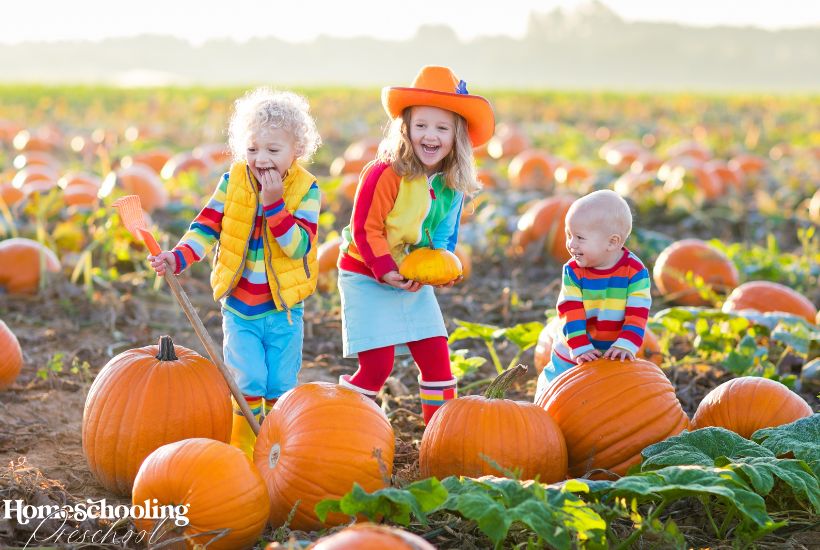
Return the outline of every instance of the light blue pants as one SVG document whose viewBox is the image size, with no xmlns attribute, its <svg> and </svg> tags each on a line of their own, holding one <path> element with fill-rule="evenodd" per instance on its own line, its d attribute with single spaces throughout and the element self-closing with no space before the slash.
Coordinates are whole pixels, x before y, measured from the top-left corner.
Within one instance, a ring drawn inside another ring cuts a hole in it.
<svg viewBox="0 0 820 550">
<path fill-rule="evenodd" d="M 303 308 L 291 309 L 292 324 L 288 323 L 287 312 L 278 311 L 259 319 L 247 320 L 240 317 L 228 310 L 223 309 L 223 330 L 224 338 L 223 349 L 226 365 L 232 370 L 238 387 L 245 396 L 263 397 L 268 400 L 278 398 L 284 393 L 297 385 L 302 359 L 303 335 Z"/>
</svg>

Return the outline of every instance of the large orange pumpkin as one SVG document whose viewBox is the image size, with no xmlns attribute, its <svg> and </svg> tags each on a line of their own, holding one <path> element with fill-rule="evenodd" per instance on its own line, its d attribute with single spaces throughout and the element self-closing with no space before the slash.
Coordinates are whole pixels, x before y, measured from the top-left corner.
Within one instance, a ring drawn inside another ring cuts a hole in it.
<svg viewBox="0 0 820 550">
<path fill-rule="evenodd" d="M 474 477 L 505 474 L 487 461 L 485 457 L 504 469 L 513 471 L 518 470 L 521 479 L 529 480 L 538 477 L 540 482 L 551 483 L 565 479 L 567 471 L 567 448 L 561 431 L 549 414 L 533 403 L 503 399 L 504 392 L 514 376 L 527 368 L 520 365 L 501 374 L 490 386 L 484 396 L 471 395 L 446 402 L 436 413 L 426 427 L 422 439 L 419 454 L 420 473 L 422 477 L 436 476 L 440 479 L 452 475 Z"/>
<path fill-rule="evenodd" d="M 804 400 L 781 383 L 761 377 L 747 376 L 732 379 L 717 386 L 705 396 L 699 405 L 692 419 L 692 430 L 710 426 L 719 426 L 732 431 L 743 437 L 748 438 L 759 429 L 783 425 L 812 414 L 812 409 Z"/>
<path fill-rule="evenodd" d="M 23 359 L 21 347 L 15 335 L 9 328 L 4 321 L 0 320 L 0 391 L 4 390 L 11 386 L 18 377 L 23 365 Z"/>
<path fill-rule="evenodd" d="M 531 243 L 543 242 L 544 248 L 550 256 L 558 262 L 563 263 L 569 259 L 570 255 L 566 248 L 564 221 L 567 211 L 575 199 L 570 196 L 556 196 L 537 201 L 526 210 L 517 223 L 517 229 L 512 238 L 513 250 L 519 254 L 524 254 Z"/>
<path fill-rule="evenodd" d="M 673 243 L 659 254 L 653 270 L 653 279 L 661 294 L 670 301 L 689 306 L 709 305 L 709 302 L 701 297 L 695 287 L 686 280 L 687 273 L 691 272 L 694 276 L 702 278 L 704 282 L 718 292 L 726 292 L 738 285 L 738 273 L 734 264 L 719 250 L 698 239 L 685 239 Z"/>
<path fill-rule="evenodd" d="M 549 190 L 553 181 L 553 174 L 557 165 L 556 160 L 543 151 L 532 149 L 526 149 L 514 157 L 508 165 L 507 172 L 510 185 L 513 189 L 536 189 Z"/>
<path fill-rule="evenodd" d="M 32 294 L 37 292 L 42 274 L 47 272 L 56 273 L 60 271 L 61 265 L 56 255 L 48 248 L 36 241 L 23 238 L 14 238 L 0 241 L 0 287 L 10 294 Z"/>
<path fill-rule="evenodd" d="M 332 535 L 321 538 L 309 548 L 313 550 L 435 550 L 434 546 L 419 536 L 401 529 L 384 525 L 380 525 L 369 523 L 358 523 Z"/>
<path fill-rule="evenodd" d="M 538 399 L 537 404 L 550 413 L 561 429 L 566 441 L 569 458 L 569 475 L 578 478 L 593 470 L 602 469 L 618 475 L 625 475 L 629 467 L 640 462 L 642 449 L 649 445 L 663 440 L 688 428 L 689 421 L 676 396 L 674 387 L 659 367 L 645 360 L 621 361 L 599 359 L 576 366 L 560 375 Z M 604 477 L 596 473 L 592 477 Z"/>
<path fill-rule="evenodd" d="M 206 548 L 216 550 L 235 550 L 253 547 L 266 526 L 270 506 L 265 485 L 256 468 L 242 451 L 225 443 L 206 438 L 190 438 L 161 446 L 146 457 L 135 479 L 132 500 L 133 505 L 140 506 L 174 507 L 180 521 L 167 520 L 159 529 L 184 523 L 183 516 L 189 523 L 179 527 L 186 539 L 183 546 L 187 548 Z M 136 528 L 151 533 L 157 523 L 156 519 L 135 519 Z M 152 542 L 166 541 L 181 534 L 172 531 L 161 538 L 154 538 Z M 218 531 L 208 535 L 203 534 L 211 531 Z"/>
<path fill-rule="evenodd" d="M 270 519 L 272 527 L 276 528 L 284 524 L 295 504 L 299 501 L 290 528 L 301 530 L 316 530 L 327 526 L 345 524 L 350 518 L 342 514 L 330 514 L 323 525 L 314 511 L 315 504 L 326 498 L 340 498 L 352 489 L 354 481 L 368 493 L 389 486 L 392 473 L 395 441 L 393 430 L 384 412 L 370 399 L 352 390 L 325 382 L 312 382 L 297 387 L 282 396 L 264 420 L 254 448 L 254 461 L 266 483 L 271 501 Z"/>
<path fill-rule="evenodd" d="M 96 377 L 87 395 L 82 422 L 82 439 L 83 451 L 92 473 L 105 488 L 121 495 L 130 491 L 140 465 L 147 455 L 164 444 L 192 437 L 204 437 L 227 442 L 230 438 L 232 415 L 229 389 L 215 365 L 209 360 L 182 346 L 174 346 L 170 336 L 162 336 L 158 345 L 127 350 L 111 359 Z"/>
<path fill-rule="evenodd" d="M 723 306 L 723 312 L 736 312 L 748 309 L 764 312 L 781 312 L 790 313 L 805 319 L 810 323 L 814 323 L 818 310 L 810 300 L 798 292 L 784 285 L 768 281 L 750 281 L 740 285 L 731 292 Z"/>
</svg>

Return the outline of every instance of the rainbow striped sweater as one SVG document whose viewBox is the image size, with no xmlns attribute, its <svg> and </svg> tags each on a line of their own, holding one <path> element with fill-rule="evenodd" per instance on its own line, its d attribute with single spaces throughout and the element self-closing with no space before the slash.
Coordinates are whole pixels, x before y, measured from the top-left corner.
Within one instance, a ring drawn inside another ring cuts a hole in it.
<svg viewBox="0 0 820 550">
<path fill-rule="evenodd" d="M 553 367 L 559 372 L 575 365 L 577 356 L 595 349 L 604 352 L 613 346 L 630 351 L 634 356 L 642 344 L 651 302 L 649 273 L 647 269 L 635 254 L 624 248 L 622 257 L 616 265 L 608 269 L 581 268 L 573 259 L 564 264 L 562 286 L 557 305 L 559 320 L 559 333 L 552 350 Z"/>
<path fill-rule="evenodd" d="M 259 319 L 277 310 L 270 289 L 263 251 L 264 241 L 263 235 L 264 223 L 268 226 L 278 245 L 288 257 L 296 259 L 304 257 L 310 250 L 312 238 L 316 235 L 320 208 L 321 196 L 318 184 L 314 181 L 296 210 L 291 214 L 285 207 L 284 199 L 265 207 L 259 203 L 240 281 L 223 302 L 224 307 L 244 319 Z M 178 264 L 177 273 L 184 271 L 191 263 L 202 260 L 210 249 L 219 241 L 229 178 L 229 173 L 225 173 L 207 204 L 193 221 L 187 231 L 173 250 Z M 261 188 L 257 182 L 257 189 Z"/>
<path fill-rule="evenodd" d="M 341 269 L 358 273 L 380 280 L 387 273 L 396 269 L 407 254 L 414 249 L 430 245 L 430 237 L 434 247 L 454 251 L 458 238 L 458 231 L 464 194 L 447 186 L 442 174 L 438 173 L 429 177 L 410 180 L 398 176 L 387 163 L 375 161 L 365 167 L 360 178 L 350 223 L 342 232 L 342 242 L 338 264 Z"/>
</svg>

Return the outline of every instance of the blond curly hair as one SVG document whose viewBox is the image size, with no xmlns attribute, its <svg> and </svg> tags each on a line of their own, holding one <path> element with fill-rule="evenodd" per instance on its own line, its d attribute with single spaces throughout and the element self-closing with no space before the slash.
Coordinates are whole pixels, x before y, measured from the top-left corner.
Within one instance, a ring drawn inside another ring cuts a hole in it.
<svg viewBox="0 0 820 550">
<path fill-rule="evenodd" d="M 320 145 L 321 139 L 314 120 L 309 112 L 309 105 L 306 99 L 292 92 L 271 90 L 265 86 L 246 93 L 242 98 L 235 101 L 234 110 L 228 128 L 228 142 L 235 160 L 245 160 L 247 147 L 251 138 L 268 129 L 278 128 L 289 132 L 294 136 L 297 158 L 302 161 L 309 161 Z"/>
</svg>

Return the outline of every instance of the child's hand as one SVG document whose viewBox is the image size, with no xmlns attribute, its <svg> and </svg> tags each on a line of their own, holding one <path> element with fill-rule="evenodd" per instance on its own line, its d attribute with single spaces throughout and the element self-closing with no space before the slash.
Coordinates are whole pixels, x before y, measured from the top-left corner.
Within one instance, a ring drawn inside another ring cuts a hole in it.
<svg viewBox="0 0 820 550">
<path fill-rule="evenodd" d="M 283 194 L 283 188 L 282 177 L 276 169 L 260 170 L 261 197 L 264 206 L 268 206 L 276 202 L 282 198 Z"/>
<path fill-rule="evenodd" d="M 177 262 L 175 254 L 169 251 L 164 251 L 156 256 L 151 255 L 147 256 L 151 266 L 159 276 L 164 276 L 167 268 L 169 265 L 171 268 L 171 273 L 175 273 L 177 268 Z"/>
<path fill-rule="evenodd" d="M 630 360 L 634 360 L 634 356 L 630 351 L 620 348 L 612 346 L 604 354 L 604 358 L 615 360 L 620 359 L 620 361 L 624 361 L 624 359 Z"/>
<path fill-rule="evenodd" d="M 395 288 L 406 290 L 410 292 L 416 292 L 423 286 L 419 282 L 406 279 L 397 271 L 394 270 L 387 273 L 382 277 L 382 281 L 386 284 Z"/>
<path fill-rule="evenodd" d="M 601 357 L 601 352 L 595 348 L 594 350 L 584 353 L 580 355 L 576 358 L 576 363 L 580 365 L 585 362 L 592 361 Z"/>
</svg>

